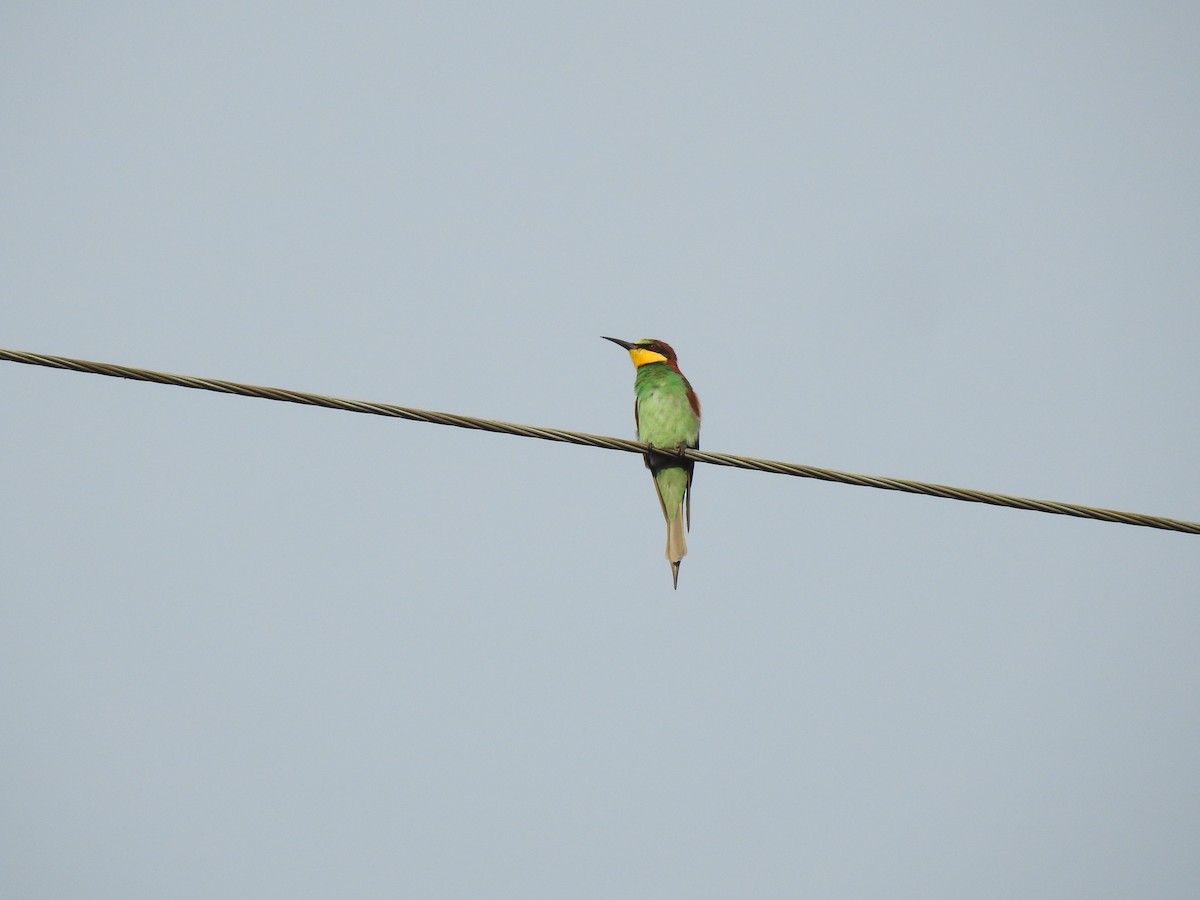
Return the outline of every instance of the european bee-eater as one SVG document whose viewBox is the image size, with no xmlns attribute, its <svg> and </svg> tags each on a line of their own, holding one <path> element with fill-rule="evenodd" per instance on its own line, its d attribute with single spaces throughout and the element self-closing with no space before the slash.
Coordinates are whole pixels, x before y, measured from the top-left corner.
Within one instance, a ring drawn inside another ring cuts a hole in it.
<svg viewBox="0 0 1200 900">
<path fill-rule="evenodd" d="M 673 585 L 677 589 L 680 561 L 686 553 L 685 523 L 690 530 L 690 501 L 694 462 L 678 455 L 683 448 L 698 449 L 701 412 L 700 401 L 679 369 L 675 350 L 660 340 L 646 339 L 633 343 L 605 337 L 628 351 L 636 371 L 635 384 L 635 423 L 639 440 L 665 452 L 645 454 L 645 463 L 653 477 L 656 491 L 667 526 L 666 556 L 671 566 Z"/>
</svg>

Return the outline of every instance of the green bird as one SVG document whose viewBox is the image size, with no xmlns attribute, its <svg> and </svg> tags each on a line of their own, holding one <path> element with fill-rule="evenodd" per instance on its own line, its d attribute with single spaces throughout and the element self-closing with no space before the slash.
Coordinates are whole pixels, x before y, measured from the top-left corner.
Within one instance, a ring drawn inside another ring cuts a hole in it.
<svg viewBox="0 0 1200 900">
<path fill-rule="evenodd" d="M 690 384 L 679 368 L 675 351 L 667 343 L 653 339 L 646 339 L 633 343 L 605 336 L 628 351 L 636 370 L 635 385 L 635 423 L 639 440 L 663 452 L 645 453 L 645 463 L 653 477 L 656 491 L 667 526 L 666 555 L 671 567 L 674 588 L 677 589 L 680 561 L 686 553 L 685 524 L 690 530 L 690 504 L 694 462 L 678 455 L 683 448 L 698 449 L 701 414 L 700 403 Z"/>
</svg>

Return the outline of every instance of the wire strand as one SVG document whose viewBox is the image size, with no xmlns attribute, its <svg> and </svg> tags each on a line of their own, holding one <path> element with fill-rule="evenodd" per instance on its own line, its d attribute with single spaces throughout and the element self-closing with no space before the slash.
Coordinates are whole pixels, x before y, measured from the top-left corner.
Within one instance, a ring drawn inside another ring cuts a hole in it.
<svg viewBox="0 0 1200 900">
<path fill-rule="evenodd" d="M 651 448 L 643 442 L 558 429 L 538 427 L 386 404 L 343 399 L 298 391 L 153 371 L 149 370 L 0 348 L 0 360 L 230 394 L 512 435 L 642 454 Z M 854 474 L 809 466 L 698 450 L 683 450 L 681 456 L 703 463 L 985 504 L 1200 535 L 1200 523 L 1052 501 L 1046 501 L 903 479 Z"/>
</svg>

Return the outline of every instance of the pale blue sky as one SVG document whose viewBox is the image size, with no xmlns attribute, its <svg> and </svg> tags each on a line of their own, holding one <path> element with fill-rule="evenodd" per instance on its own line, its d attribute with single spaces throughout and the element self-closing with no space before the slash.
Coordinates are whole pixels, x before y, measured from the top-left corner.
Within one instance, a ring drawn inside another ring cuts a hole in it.
<svg viewBox="0 0 1200 900">
<path fill-rule="evenodd" d="M 6 450 L 0 541 L 0 895 L 16 897 L 1196 897 L 1200 892 L 1199 538 L 703 466 L 697 470 L 689 555 L 672 593 L 657 502 L 640 460 L 628 455 L 3 364 L 0 403 Z M 705 405 L 704 448 L 1198 520 L 1200 261 L 1200 10 L 1189 4 L 739 4 L 572 4 L 9 4 L 0 17 L 0 346 L 629 437 L 633 368 L 600 334 L 670 340 Z"/>
</svg>

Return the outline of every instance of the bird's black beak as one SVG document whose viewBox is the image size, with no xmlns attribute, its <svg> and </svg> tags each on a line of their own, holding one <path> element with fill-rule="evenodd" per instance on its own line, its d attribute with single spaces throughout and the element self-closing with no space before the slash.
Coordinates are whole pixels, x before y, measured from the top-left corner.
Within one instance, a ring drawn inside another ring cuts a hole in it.
<svg viewBox="0 0 1200 900">
<path fill-rule="evenodd" d="M 631 349 L 635 346 L 633 343 L 610 337 L 603 337 L 603 339 L 610 341 L 618 345 L 627 350 Z"/>
</svg>

